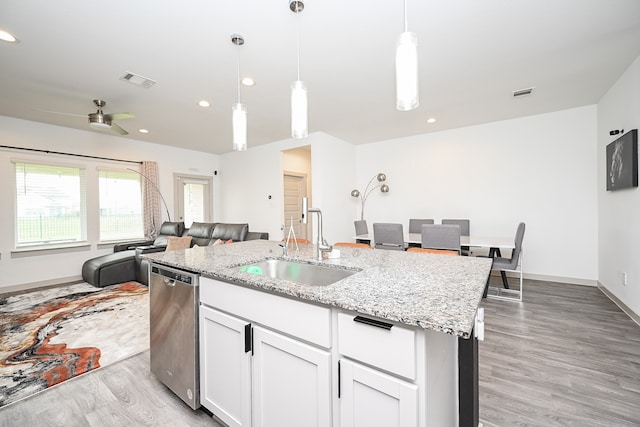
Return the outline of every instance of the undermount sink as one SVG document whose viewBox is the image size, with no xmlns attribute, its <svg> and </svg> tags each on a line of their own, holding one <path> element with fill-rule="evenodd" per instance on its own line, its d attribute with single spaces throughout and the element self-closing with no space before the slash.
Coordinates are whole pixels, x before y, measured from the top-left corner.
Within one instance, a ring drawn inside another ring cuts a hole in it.
<svg viewBox="0 0 640 427">
<path fill-rule="evenodd" d="M 318 265 L 292 261 L 275 259 L 271 259 L 238 267 L 239 270 L 247 273 L 300 283 L 312 286 L 326 286 L 350 276 L 358 272 L 358 271 L 335 268 Z"/>
</svg>

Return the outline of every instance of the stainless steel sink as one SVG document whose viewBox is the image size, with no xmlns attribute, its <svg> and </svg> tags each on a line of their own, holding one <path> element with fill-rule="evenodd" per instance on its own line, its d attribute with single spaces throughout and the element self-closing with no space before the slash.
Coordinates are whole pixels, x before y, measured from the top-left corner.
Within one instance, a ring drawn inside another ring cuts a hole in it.
<svg viewBox="0 0 640 427">
<path fill-rule="evenodd" d="M 359 271 L 348 270 L 286 260 L 271 259 L 238 267 L 239 270 L 247 273 L 264 276 L 276 279 L 286 280 L 313 286 L 324 286 L 329 285 L 352 275 Z"/>
</svg>

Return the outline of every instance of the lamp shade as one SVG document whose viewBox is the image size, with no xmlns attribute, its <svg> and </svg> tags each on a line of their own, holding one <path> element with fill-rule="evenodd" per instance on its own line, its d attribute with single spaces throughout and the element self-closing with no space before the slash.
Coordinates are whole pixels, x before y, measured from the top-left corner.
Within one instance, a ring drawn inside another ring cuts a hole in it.
<svg viewBox="0 0 640 427">
<path fill-rule="evenodd" d="M 301 80 L 295 80 L 291 86 L 291 133 L 292 137 L 298 139 L 308 137 L 307 100 L 307 92 L 306 85 Z"/>
<path fill-rule="evenodd" d="M 419 87 L 418 76 L 417 35 L 415 32 L 404 32 L 398 37 L 396 48 L 396 106 L 398 110 L 403 111 L 413 110 L 419 106 L 418 85 Z"/>
<path fill-rule="evenodd" d="M 235 103 L 232 107 L 232 118 L 233 140 L 233 149 L 237 151 L 243 151 L 247 149 L 247 114 L 246 105 L 239 103 Z"/>
</svg>

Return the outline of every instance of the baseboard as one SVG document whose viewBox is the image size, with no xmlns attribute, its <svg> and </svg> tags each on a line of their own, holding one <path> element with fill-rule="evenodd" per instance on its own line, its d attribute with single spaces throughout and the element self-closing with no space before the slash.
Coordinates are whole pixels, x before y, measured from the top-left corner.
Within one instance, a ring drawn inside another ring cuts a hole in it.
<svg viewBox="0 0 640 427">
<path fill-rule="evenodd" d="M 523 275 L 524 279 L 539 281 L 550 282 L 554 282 L 561 283 L 595 287 L 598 286 L 597 280 L 583 279 L 560 276 L 555 276 L 535 274 L 525 273 Z M 506 271 L 507 277 L 517 279 L 519 278 L 519 274 L 515 272 Z M 494 276 L 500 276 L 500 272 L 494 269 L 491 274 Z"/>
<path fill-rule="evenodd" d="M 621 301 L 603 285 L 599 281 L 596 286 L 615 304 L 636 323 L 640 326 L 640 315 L 637 314 L 627 306 Z"/>
<path fill-rule="evenodd" d="M 69 284 L 80 283 L 84 281 L 81 276 L 71 276 L 64 278 L 59 278 L 17 285 L 8 286 L 4 287 L 0 287 L 0 294 L 22 292 L 22 291 L 31 290 L 42 288 L 54 287 L 59 286 L 63 284 Z"/>
</svg>

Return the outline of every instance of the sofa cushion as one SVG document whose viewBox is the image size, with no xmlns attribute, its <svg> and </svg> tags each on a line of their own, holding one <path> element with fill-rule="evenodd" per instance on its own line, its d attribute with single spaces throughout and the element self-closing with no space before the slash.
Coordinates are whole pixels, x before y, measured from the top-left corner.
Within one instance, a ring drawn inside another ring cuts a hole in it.
<svg viewBox="0 0 640 427">
<path fill-rule="evenodd" d="M 167 244 L 166 251 L 179 250 L 189 249 L 191 246 L 192 236 L 179 237 L 173 236 L 168 236 L 167 239 Z"/>
<path fill-rule="evenodd" d="M 193 222 L 189 229 L 188 228 L 187 236 L 191 236 L 193 244 L 197 244 L 199 246 L 208 246 L 212 240 L 212 233 L 214 229 L 215 225 L 214 223 L 205 223 Z"/>
<path fill-rule="evenodd" d="M 230 240 L 237 241 L 244 241 L 248 232 L 248 223 L 239 224 L 217 223 L 213 231 L 212 239 L 220 239 L 224 241 Z"/>
<path fill-rule="evenodd" d="M 158 238 L 157 236 L 153 243 L 153 246 L 167 246 L 167 236 L 182 236 L 185 229 L 185 225 L 184 222 L 172 222 L 164 221 L 160 228 Z"/>
</svg>

